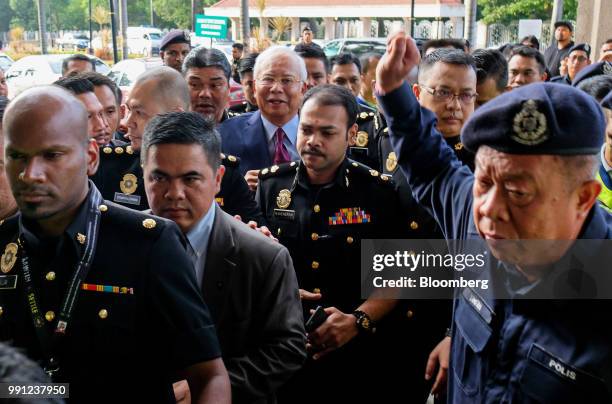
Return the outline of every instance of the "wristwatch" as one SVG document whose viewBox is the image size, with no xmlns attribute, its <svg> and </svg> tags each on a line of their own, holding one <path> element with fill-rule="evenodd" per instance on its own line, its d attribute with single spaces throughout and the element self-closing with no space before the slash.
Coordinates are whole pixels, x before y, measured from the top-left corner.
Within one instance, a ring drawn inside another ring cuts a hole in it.
<svg viewBox="0 0 612 404">
<path fill-rule="evenodd" d="M 376 331 L 376 326 L 374 322 L 369 316 L 368 314 L 359 310 L 357 310 L 352 313 L 356 318 L 356 323 L 359 333 L 364 334 L 374 334 Z"/>
</svg>

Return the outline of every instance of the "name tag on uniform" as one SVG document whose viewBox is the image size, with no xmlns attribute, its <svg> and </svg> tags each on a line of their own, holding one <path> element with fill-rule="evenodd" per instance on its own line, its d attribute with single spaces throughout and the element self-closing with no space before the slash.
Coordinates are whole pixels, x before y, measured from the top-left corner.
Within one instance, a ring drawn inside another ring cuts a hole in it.
<svg viewBox="0 0 612 404">
<path fill-rule="evenodd" d="M 0 289 L 16 289 L 18 275 L 1 275 L 0 278 Z"/>
<path fill-rule="evenodd" d="M 289 220 L 295 220 L 295 210 L 279 209 L 274 209 L 273 213 L 274 217 Z"/>
<path fill-rule="evenodd" d="M 493 315 L 494 314 L 483 299 L 472 290 L 468 288 L 463 290 L 463 296 L 467 301 L 476 311 L 487 324 L 491 323 Z"/>
<path fill-rule="evenodd" d="M 130 195 L 122 193 L 117 192 L 114 194 L 114 198 L 113 201 L 118 203 L 122 203 L 136 205 L 140 205 L 140 203 L 141 197 L 137 195 Z"/>
</svg>

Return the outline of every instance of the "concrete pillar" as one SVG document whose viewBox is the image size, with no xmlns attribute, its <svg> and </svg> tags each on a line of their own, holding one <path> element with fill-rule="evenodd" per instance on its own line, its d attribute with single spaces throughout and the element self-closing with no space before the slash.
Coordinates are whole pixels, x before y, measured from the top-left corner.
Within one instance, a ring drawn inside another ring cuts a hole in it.
<svg viewBox="0 0 612 404">
<path fill-rule="evenodd" d="M 487 48 L 488 34 L 488 26 L 484 23 L 482 21 L 478 21 L 477 24 L 477 28 L 476 41 L 475 46 L 473 43 L 472 45 L 473 49 L 474 49 L 483 48 L 481 49 Z"/>
<path fill-rule="evenodd" d="M 291 17 L 291 41 L 295 40 L 299 41 L 301 35 L 300 28 L 300 18 L 298 17 Z"/>
<path fill-rule="evenodd" d="M 325 40 L 330 40 L 335 38 L 335 20 L 331 17 L 327 17 L 323 18 L 325 30 Z"/>
<path fill-rule="evenodd" d="M 431 30 L 431 39 L 438 39 L 443 38 L 441 34 L 443 30 L 443 22 L 440 17 L 436 17 L 434 21 L 432 21 Z"/>
<path fill-rule="evenodd" d="M 233 17 L 230 19 L 231 23 L 232 41 L 237 41 L 242 40 L 240 30 L 240 22 L 239 18 L 235 18 Z"/>
<path fill-rule="evenodd" d="M 574 41 L 577 43 L 586 42 L 590 44 L 593 50 L 591 55 L 591 59 L 596 62 L 600 56 L 601 44 L 608 38 L 612 38 L 612 24 L 609 23 L 612 21 L 612 9 L 608 0 L 581 0 L 578 4 L 576 28 L 574 32 L 576 33 Z"/>
<path fill-rule="evenodd" d="M 459 17 L 451 17 L 450 20 L 452 24 L 453 28 L 452 33 L 452 38 L 462 38 L 463 36 L 463 28 L 464 30 L 463 18 Z"/>
<path fill-rule="evenodd" d="M 411 36 L 413 36 L 412 27 L 412 18 L 410 17 L 403 17 L 402 19 L 403 23 L 403 27 L 404 31 L 408 33 Z"/>
<path fill-rule="evenodd" d="M 361 36 L 366 37 L 371 37 L 371 26 L 372 26 L 371 22 L 372 22 L 370 17 L 362 17 L 360 18 L 361 22 Z"/>
<path fill-rule="evenodd" d="M 269 22 L 267 17 L 260 17 L 260 32 L 262 36 L 268 36 L 269 29 L 268 26 Z"/>
</svg>

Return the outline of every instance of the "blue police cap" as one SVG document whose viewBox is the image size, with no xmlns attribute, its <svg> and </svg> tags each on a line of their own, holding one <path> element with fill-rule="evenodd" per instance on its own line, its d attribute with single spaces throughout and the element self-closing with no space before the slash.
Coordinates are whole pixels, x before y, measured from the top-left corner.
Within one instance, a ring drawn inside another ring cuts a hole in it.
<svg viewBox="0 0 612 404">
<path fill-rule="evenodd" d="M 612 63 L 605 61 L 595 63 L 588 66 L 581 70 L 576 76 L 572 82 L 572 86 L 576 86 L 582 81 L 589 78 L 599 75 L 607 74 L 608 75 L 612 75 Z"/>
<path fill-rule="evenodd" d="M 189 31 L 176 29 L 172 29 L 162 39 L 160 43 L 160 50 L 164 50 L 165 47 L 171 44 L 178 43 L 183 43 L 190 44 L 190 36 Z"/>
<path fill-rule="evenodd" d="M 605 120 L 601 109 L 594 98 L 571 86 L 551 83 L 535 83 L 518 88 L 494 98 L 475 111 L 463 128 L 461 134 L 462 142 L 469 151 L 476 152 L 480 145 L 486 145 L 504 153 L 517 154 L 584 155 L 598 153 L 604 140 Z"/>
<path fill-rule="evenodd" d="M 568 55 L 569 55 L 574 51 L 584 51 L 587 55 L 588 58 L 590 58 L 591 48 L 589 44 L 585 43 L 578 43 L 580 44 L 576 44 L 569 49 Z"/>
<path fill-rule="evenodd" d="M 607 96 L 604 97 L 601 102 L 601 106 L 609 109 L 612 110 L 612 91 L 610 91 Z"/>
</svg>

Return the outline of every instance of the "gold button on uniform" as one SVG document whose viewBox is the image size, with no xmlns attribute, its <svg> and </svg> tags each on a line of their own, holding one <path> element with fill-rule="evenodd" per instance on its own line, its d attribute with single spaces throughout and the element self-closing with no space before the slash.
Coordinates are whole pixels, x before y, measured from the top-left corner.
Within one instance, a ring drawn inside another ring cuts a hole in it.
<svg viewBox="0 0 612 404">
<path fill-rule="evenodd" d="M 106 212 L 108 209 L 107 205 L 102 204 L 102 205 L 99 206 L 100 213 L 101 212 Z"/>
<path fill-rule="evenodd" d="M 313 291 L 313 293 L 317 294 L 321 293 L 321 290 L 318 288 L 314 288 Z"/>
<path fill-rule="evenodd" d="M 312 269 L 318 269 L 319 267 L 319 262 L 315 261 L 313 261 L 311 265 Z"/>
<path fill-rule="evenodd" d="M 108 316 L 108 311 L 105 309 L 101 309 L 98 314 L 98 316 L 102 319 L 106 319 Z"/>
<path fill-rule="evenodd" d="M 47 273 L 45 277 L 47 281 L 51 281 L 55 280 L 56 276 L 55 272 L 51 271 Z"/>
<path fill-rule="evenodd" d="M 412 310 L 408 310 L 406 314 L 406 315 L 408 318 L 412 318 L 414 316 L 414 312 Z"/>
<path fill-rule="evenodd" d="M 319 236 L 317 233 L 312 233 L 311 236 L 312 240 L 314 241 L 318 240 Z"/>
<path fill-rule="evenodd" d="M 315 213 L 319 213 L 320 211 L 320 205 L 316 204 L 318 205 L 314 205 L 313 210 Z"/>
<path fill-rule="evenodd" d="M 418 229 L 419 226 L 417 222 L 413 221 L 410 223 L 410 227 L 413 231 L 414 230 Z"/>
<path fill-rule="evenodd" d="M 346 240 L 348 244 L 352 244 L 354 241 L 353 237 L 349 236 L 348 236 Z"/>
<path fill-rule="evenodd" d="M 55 313 L 52 311 L 47 311 L 45 314 L 45 319 L 50 322 L 55 318 Z"/>
<path fill-rule="evenodd" d="M 3 307 L 0 306 L 0 316 L 4 315 L 3 314 Z"/>
</svg>

